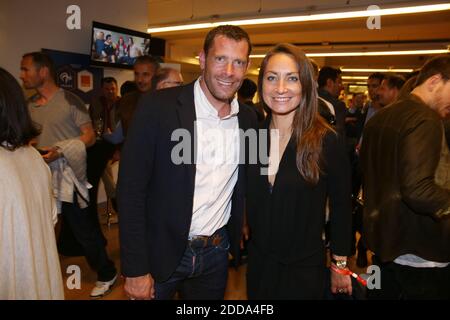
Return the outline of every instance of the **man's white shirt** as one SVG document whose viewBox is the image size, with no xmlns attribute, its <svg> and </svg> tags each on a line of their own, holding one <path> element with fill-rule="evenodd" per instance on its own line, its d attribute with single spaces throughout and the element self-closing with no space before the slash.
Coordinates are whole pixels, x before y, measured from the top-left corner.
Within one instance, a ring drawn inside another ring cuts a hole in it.
<svg viewBox="0 0 450 320">
<path fill-rule="evenodd" d="M 226 225 L 230 217 L 233 191 L 237 181 L 240 145 L 239 138 L 239 127 L 238 118 L 239 106 L 236 96 L 231 102 L 231 111 L 229 115 L 223 118 L 219 117 L 218 112 L 208 100 L 200 85 L 200 78 L 194 84 L 194 98 L 196 115 L 197 119 L 195 125 L 197 150 L 193 213 L 189 237 L 201 235 L 210 236 L 218 229 Z"/>
</svg>

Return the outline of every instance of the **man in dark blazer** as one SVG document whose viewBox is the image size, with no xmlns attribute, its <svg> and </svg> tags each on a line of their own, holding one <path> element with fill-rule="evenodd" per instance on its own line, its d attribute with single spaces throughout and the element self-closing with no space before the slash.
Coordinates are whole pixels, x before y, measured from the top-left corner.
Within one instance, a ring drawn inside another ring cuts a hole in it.
<svg viewBox="0 0 450 320">
<path fill-rule="evenodd" d="M 178 290 L 182 299 L 223 299 L 226 285 L 228 268 L 228 248 L 233 255 L 238 255 L 243 221 L 245 182 L 245 161 L 227 161 L 241 157 L 247 148 L 237 134 L 242 129 L 256 128 L 256 113 L 247 106 L 238 104 L 235 94 L 242 82 L 249 65 L 250 41 L 246 32 L 237 26 L 219 26 L 208 33 L 200 56 L 201 76 L 197 81 L 185 86 L 166 89 L 144 95 L 140 101 L 127 137 L 121 162 L 118 187 L 120 237 L 122 272 L 125 277 L 125 292 L 130 299 L 171 299 Z M 222 161 L 217 161 L 216 154 L 223 155 Z"/>
<path fill-rule="evenodd" d="M 319 85 L 318 93 L 321 98 L 329 102 L 333 105 L 335 116 L 335 128 L 343 142 L 345 142 L 345 120 L 347 109 L 344 102 L 338 99 L 340 93 L 343 88 L 340 70 L 327 66 L 325 66 L 320 69 L 318 77 L 318 87 Z"/>
</svg>

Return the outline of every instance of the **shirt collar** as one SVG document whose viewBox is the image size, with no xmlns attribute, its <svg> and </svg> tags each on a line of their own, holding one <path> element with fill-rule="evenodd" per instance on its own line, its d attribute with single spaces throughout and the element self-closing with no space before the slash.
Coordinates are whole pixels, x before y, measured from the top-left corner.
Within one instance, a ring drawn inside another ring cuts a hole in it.
<svg viewBox="0 0 450 320">
<path fill-rule="evenodd" d="M 201 76 L 196 81 L 194 85 L 194 97 L 196 108 L 197 118 L 206 118 L 211 117 L 218 118 L 218 111 L 214 107 L 209 101 L 206 96 L 201 87 L 200 82 Z M 222 120 L 231 118 L 237 115 L 239 111 L 239 104 L 236 95 L 235 95 L 230 104 L 231 108 L 230 114 L 223 118 Z"/>
</svg>

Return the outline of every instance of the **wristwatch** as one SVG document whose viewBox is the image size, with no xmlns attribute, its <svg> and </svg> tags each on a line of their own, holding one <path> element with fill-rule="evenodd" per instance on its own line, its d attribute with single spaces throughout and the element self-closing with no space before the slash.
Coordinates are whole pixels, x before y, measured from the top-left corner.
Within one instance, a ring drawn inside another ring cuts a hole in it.
<svg viewBox="0 0 450 320">
<path fill-rule="evenodd" d="M 345 269 L 347 266 L 347 260 L 337 260 L 333 258 L 331 258 L 331 262 L 336 265 L 337 268 L 340 269 Z"/>
</svg>

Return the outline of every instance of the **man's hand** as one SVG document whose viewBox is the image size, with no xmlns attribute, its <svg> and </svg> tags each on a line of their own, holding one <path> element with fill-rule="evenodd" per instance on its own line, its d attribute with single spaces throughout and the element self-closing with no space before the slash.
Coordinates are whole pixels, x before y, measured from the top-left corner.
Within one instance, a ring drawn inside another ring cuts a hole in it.
<svg viewBox="0 0 450 320">
<path fill-rule="evenodd" d="M 42 156 L 44 160 L 46 163 L 50 163 L 56 160 L 61 157 L 61 154 L 56 147 L 42 147 L 39 149 L 43 150 L 48 151 L 47 153 Z"/>
<path fill-rule="evenodd" d="M 245 241 L 248 241 L 250 236 L 250 229 L 247 220 L 247 214 L 246 212 L 244 213 L 242 230 L 242 236 L 240 242 L 240 249 L 242 250 L 244 249 Z"/>
<path fill-rule="evenodd" d="M 132 300 L 149 300 L 155 298 L 154 280 L 150 274 L 145 275 L 137 277 L 126 277 L 125 282 L 124 289 L 127 296 Z"/>
<path fill-rule="evenodd" d="M 250 230 L 248 224 L 245 224 L 242 228 L 242 237 L 240 241 L 240 248 L 241 250 L 245 248 L 244 247 L 245 242 L 249 240 L 250 234 Z"/>
</svg>

